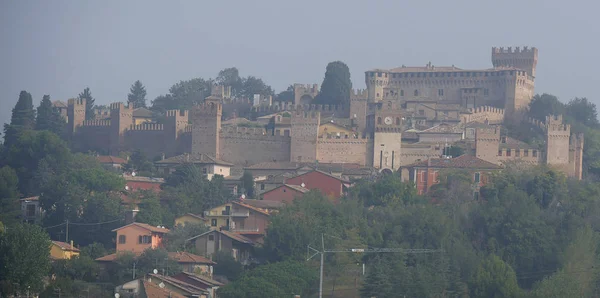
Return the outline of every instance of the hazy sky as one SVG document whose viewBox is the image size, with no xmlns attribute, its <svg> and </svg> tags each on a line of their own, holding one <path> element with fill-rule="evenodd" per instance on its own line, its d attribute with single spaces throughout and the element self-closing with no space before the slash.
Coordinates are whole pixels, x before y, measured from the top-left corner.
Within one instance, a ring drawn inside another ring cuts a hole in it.
<svg viewBox="0 0 600 298">
<path fill-rule="evenodd" d="M 21 89 L 32 93 L 36 107 L 44 94 L 50 94 L 53 100 L 74 97 L 88 85 L 100 105 L 125 100 L 130 86 L 136 80 L 141 80 L 147 89 L 149 100 L 165 93 L 173 83 L 195 77 L 213 78 L 223 68 L 236 66 L 243 76 L 252 75 L 260 77 L 279 91 L 294 83 L 321 83 L 327 62 L 340 59 L 349 65 L 355 88 L 365 88 L 364 71 L 373 68 L 392 68 L 402 65 L 423 66 L 430 61 L 435 65 L 454 65 L 464 68 L 491 68 L 491 46 L 534 46 L 540 49 L 535 91 L 555 94 L 565 101 L 576 96 L 585 96 L 599 103 L 598 91 L 600 63 L 596 56 L 600 49 L 600 28 L 597 17 L 600 5 L 597 1 L 517 0 L 489 1 L 476 0 L 430 1 L 321 0 L 287 1 L 283 0 L 225 1 L 159 1 L 105 0 L 101 1 L 65 0 L 40 1 L 24 0 L 0 0 L 0 123 L 8 121 Z"/>
</svg>

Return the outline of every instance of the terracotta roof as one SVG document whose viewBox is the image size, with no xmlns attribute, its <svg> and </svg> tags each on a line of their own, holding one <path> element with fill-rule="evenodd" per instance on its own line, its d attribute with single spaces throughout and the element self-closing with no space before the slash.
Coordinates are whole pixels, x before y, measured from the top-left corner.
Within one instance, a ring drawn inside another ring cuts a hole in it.
<svg viewBox="0 0 600 298">
<path fill-rule="evenodd" d="M 314 172 L 318 172 L 319 173 L 335 179 L 340 181 L 344 183 L 350 183 L 349 181 L 338 176 L 336 176 L 320 170 L 315 170 L 300 174 L 290 178 L 295 178 L 307 175 Z"/>
<path fill-rule="evenodd" d="M 60 108 L 66 108 L 68 107 L 66 103 L 62 101 L 58 100 L 52 102 L 53 106 L 53 107 Z"/>
<path fill-rule="evenodd" d="M 216 263 L 206 258 L 186 252 L 169 252 L 168 254 L 169 258 L 171 258 L 175 260 L 179 263 L 184 263 L 203 264 L 207 264 L 212 265 L 216 264 Z"/>
<path fill-rule="evenodd" d="M 119 228 L 112 230 L 114 232 L 133 225 L 149 230 L 153 232 L 160 233 L 168 233 L 169 231 L 169 229 L 156 227 L 143 223 L 139 223 L 135 222 L 130 224 L 129 224 Z"/>
<path fill-rule="evenodd" d="M 245 168 L 247 169 L 251 169 L 258 170 L 266 169 L 287 170 L 295 170 L 303 166 L 302 165 L 302 164 L 294 162 L 262 162 Z"/>
<path fill-rule="evenodd" d="M 135 176 L 127 175 L 123 174 L 123 178 L 127 181 L 150 182 L 148 183 L 164 183 L 166 179 L 162 178 L 148 177 L 139 176 Z"/>
<path fill-rule="evenodd" d="M 188 153 L 172 157 L 162 160 L 156 162 L 156 164 L 183 164 L 187 163 L 200 164 L 215 164 L 229 166 L 233 166 L 233 164 L 214 158 L 205 154 L 195 154 Z"/>
<path fill-rule="evenodd" d="M 182 275 L 188 278 L 201 283 L 207 285 L 211 287 L 219 286 L 223 286 L 224 284 L 220 282 L 210 278 L 206 276 L 196 274 L 182 271 L 184 272 L 182 272 L 172 277 L 178 280 L 178 276 Z"/>
<path fill-rule="evenodd" d="M 310 190 L 301 186 L 295 185 L 285 184 L 281 186 L 276 188 L 276 189 L 284 186 L 288 187 L 299 192 L 304 193 L 309 192 Z"/>
<path fill-rule="evenodd" d="M 260 213 L 265 215 L 269 215 L 269 213 L 268 212 L 264 210 L 251 205 L 245 204 L 244 202 L 234 201 L 232 203 L 252 210 Z"/>
<path fill-rule="evenodd" d="M 117 255 L 118 254 L 115 253 L 111 254 L 95 259 L 96 261 L 107 262 L 111 262 L 116 260 L 117 259 Z"/>
<path fill-rule="evenodd" d="M 20 199 L 20 201 L 37 201 L 39 200 L 39 196 L 32 196 L 34 197 L 29 197 Z"/>
<path fill-rule="evenodd" d="M 205 219 L 200 215 L 195 214 L 191 213 L 187 213 L 184 215 L 177 218 L 180 218 L 187 215 L 188 216 L 194 217 L 199 219 L 203 219 L 201 220 Z"/>
<path fill-rule="evenodd" d="M 220 233 L 232 239 L 245 244 L 253 245 L 256 243 L 250 239 L 244 236 L 227 231 L 221 230 L 211 230 L 206 232 L 188 239 L 187 240 L 187 241 L 195 239 L 203 236 L 213 232 Z"/>
<path fill-rule="evenodd" d="M 96 157 L 99 162 L 105 164 L 125 164 L 128 162 L 124 159 L 119 157 L 111 156 L 98 156 Z"/>
<path fill-rule="evenodd" d="M 149 110 L 149 109 L 142 107 L 141 107 L 133 110 L 132 115 L 133 117 L 142 118 L 152 118 L 152 111 Z"/>
<path fill-rule="evenodd" d="M 466 127 L 469 128 L 478 128 L 489 129 L 494 128 L 494 126 L 480 122 L 474 121 L 466 124 Z"/>
<path fill-rule="evenodd" d="M 194 297 L 200 297 L 197 295 L 206 293 L 208 292 L 204 289 L 195 285 L 190 284 L 180 280 L 167 276 L 155 274 L 147 274 L 150 276 L 179 289 L 186 292 L 190 294 Z"/>
<path fill-rule="evenodd" d="M 445 159 L 447 158 L 431 158 L 428 160 L 422 161 L 405 166 L 403 167 L 418 167 L 441 168 L 459 168 L 482 169 L 501 169 L 502 167 L 495 164 L 473 156 L 465 154 L 455 158 Z"/>
<path fill-rule="evenodd" d="M 61 242 L 59 241 L 52 241 L 53 244 L 58 246 L 63 250 L 71 251 L 75 252 L 79 252 L 80 250 L 77 248 L 73 246 L 72 248 L 70 243 Z"/>
<path fill-rule="evenodd" d="M 269 209 L 278 209 L 283 207 L 286 205 L 282 202 L 277 201 L 261 200 L 251 199 L 247 199 L 243 201 L 246 205 L 250 205 L 258 208 Z"/>
<path fill-rule="evenodd" d="M 157 285 L 151 282 L 145 281 L 143 281 L 143 285 L 145 293 L 146 293 L 146 297 L 151 298 L 186 298 L 186 296 L 179 294 L 179 293 L 167 290 L 168 289 L 161 288 Z"/>
</svg>

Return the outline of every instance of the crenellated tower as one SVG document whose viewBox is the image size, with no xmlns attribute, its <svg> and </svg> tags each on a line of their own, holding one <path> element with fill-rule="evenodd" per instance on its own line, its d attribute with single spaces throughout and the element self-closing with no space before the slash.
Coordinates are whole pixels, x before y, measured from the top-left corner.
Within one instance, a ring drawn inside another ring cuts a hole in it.
<svg viewBox="0 0 600 298">
<path fill-rule="evenodd" d="M 67 113 L 69 132 L 71 135 L 75 134 L 78 128 L 82 126 L 85 120 L 86 116 L 86 99 L 72 98 L 68 100 L 68 108 Z"/>
<path fill-rule="evenodd" d="M 401 134 L 403 122 L 400 108 L 397 102 L 390 100 L 376 104 L 377 106 L 373 113 L 369 117 L 369 125 L 372 129 L 373 137 L 373 167 L 381 170 L 386 169 L 397 170 L 401 164 L 400 158 L 401 154 Z"/>
<path fill-rule="evenodd" d="M 291 138 L 290 161 L 295 162 L 314 162 L 318 160 L 317 149 L 318 133 L 320 122 L 320 112 L 297 110 L 292 112 L 291 125 Z"/>
<path fill-rule="evenodd" d="M 511 47 L 503 48 L 505 47 L 492 47 L 492 63 L 495 68 L 512 67 L 524 70 L 531 76 L 535 78 L 536 69 L 538 57 L 538 49 L 534 47 L 531 48 L 527 47 L 522 48 L 518 47 L 513 48 Z"/>
<path fill-rule="evenodd" d="M 583 170 L 582 163 L 583 159 L 584 137 L 583 132 L 578 134 L 573 134 L 570 139 L 569 154 L 570 169 L 571 171 L 570 176 L 580 180 L 582 179 L 582 174 Z"/>
<path fill-rule="evenodd" d="M 205 100 L 203 104 L 196 105 L 192 109 L 192 154 L 205 154 L 213 157 L 219 159 L 220 155 L 219 149 L 220 143 L 220 135 L 222 111 L 222 106 L 220 102 L 215 100 L 210 100 L 210 97 Z"/>
<path fill-rule="evenodd" d="M 294 84 L 294 105 L 302 105 L 311 104 L 314 99 L 319 93 L 319 85 L 317 84 L 308 85 L 302 84 Z"/>
<path fill-rule="evenodd" d="M 490 126 L 485 128 L 476 128 L 475 133 L 475 141 L 476 157 L 492 163 L 498 163 L 498 153 L 500 142 L 500 128 L 495 126 Z"/>
<path fill-rule="evenodd" d="M 128 129 L 132 126 L 133 122 L 133 105 L 126 105 L 120 102 L 110 104 L 110 113 L 111 117 L 110 122 L 110 148 L 109 152 L 111 155 L 118 156 L 119 152 L 125 149 L 125 134 Z"/>
<path fill-rule="evenodd" d="M 180 135 L 184 132 L 186 128 L 189 124 L 189 115 L 188 110 L 170 110 L 166 112 L 165 116 L 164 129 L 164 141 L 166 142 L 165 147 L 167 150 L 166 155 L 171 156 L 176 155 L 181 153 L 178 147 Z"/>
<path fill-rule="evenodd" d="M 366 126 L 368 106 L 367 104 L 368 100 L 368 90 L 352 90 L 350 98 L 350 109 L 349 116 L 351 119 L 353 127 L 356 131 L 361 133 L 365 130 Z"/>
<path fill-rule="evenodd" d="M 561 170 L 565 173 L 571 173 L 568 169 L 569 163 L 570 125 L 563 123 L 562 115 L 553 116 L 546 116 L 546 164 Z"/>
<path fill-rule="evenodd" d="M 377 101 L 381 101 L 384 96 L 384 88 L 389 85 L 389 75 L 388 71 L 380 70 L 373 71 L 369 71 L 365 72 L 365 82 L 367 86 L 368 92 L 368 100 L 371 102 Z"/>
</svg>

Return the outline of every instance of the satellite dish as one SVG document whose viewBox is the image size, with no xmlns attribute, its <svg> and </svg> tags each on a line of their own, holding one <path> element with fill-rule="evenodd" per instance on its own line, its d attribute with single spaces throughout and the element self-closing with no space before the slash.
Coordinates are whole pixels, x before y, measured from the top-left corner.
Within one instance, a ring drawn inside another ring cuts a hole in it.
<svg viewBox="0 0 600 298">
<path fill-rule="evenodd" d="M 301 186 L 302 187 L 304 188 L 306 186 L 305 183 L 302 183 Z"/>
<path fill-rule="evenodd" d="M 133 172 L 130 174 L 134 177 L 137 175 L 135 174 L 137 173 Z"/>
<path fill-rule="evenodd" d="M 119 293 L 115 293 L 114 296 L 115 298 L 119 298 L 120 296 L 120 294 Z"/>
<path fill-rule="evenodd" d="M 126 185 L 125 188 L 125 190 L 129 190 L 129 186 Z"/>
<path fill-rule="evenodd" d="M 160 288 L 164 288 L 165 286 L 165 285 L 162 281 L 159 285 Z"/>
<path fill-rule="evenodd" d="M 156 269 L 154 269 L 153 272 L 154 274 L 158 274 L 158 270 Z"/>
<path fill-rule="evenodd" d="M 243 193 L 241 196 L 242 199 L 245 199 L 246 197 L 245 193 L 244 195 Z"/>
</svg>

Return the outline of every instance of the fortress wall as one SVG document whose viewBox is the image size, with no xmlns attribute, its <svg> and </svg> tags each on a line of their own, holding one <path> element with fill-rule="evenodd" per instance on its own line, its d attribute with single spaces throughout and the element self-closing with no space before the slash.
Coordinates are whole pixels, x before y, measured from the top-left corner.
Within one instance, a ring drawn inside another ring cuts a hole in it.
<svg viewBox="0 0 600 298">
<path fill-rule="evenodd" d="M 191 131 L 189 132 L 184 132 L 180 134 L 174 147 L 169 148 L 168 152 L 170 153 L 169 157 L 179 155 L 187 152 L 191 152 L 192 146 L 192 135 Z"/>
<path fill-rule="evenodd" d="M 125 145 L 127 149 L 132 150 L 139 150 L 142 152 L 151 160 L 157 156 L 161 156 L 165 151 L 167 144 L 164 137 L 164 131 L 160 129 L 150 129 L 146 130 L 142 129 L 133 129 L 126 132 L 125 141 L 126 141 Z M 159 124 L 148 124 L 153 126 L 148 127 L 157 127 Z M 143 124 L 138 126 L 145 125 Z"/>
<path fill-rule="evenodd" d="M 499 150 L 498 154 L 498 163 L 505 163 L 514 162 L 532 165 L 537 165 L 543 162 L 543 155 L 540 150 L 528 149 L 519 149 L 519 156 L 517 156 L 517 149 L 511 149 L 510 157 L 507 154 L 508 149 L 504 148 Z"/>
<path fill-rule="evenodd" d="M 317 159 L 323 163 L 354 163 L 362 165 L 366 165 L 370 159 L 369 152 L 369 143 L 372 143 L 372 139 L 361 138 L 355 139 L 333 139 L 319 138 L 317 146 Z"/>
<path fill-rule="evenodd" d="M 346 105 L 325 105 L 311 104 L 297 105 L 287 102 L 276 102 L 269 106 L 259 106 L 254 108 L 254 110 L 257 114 L 257 117 L 263 116 L 284 111 L 307 111 L 320 112 L 322 117 L 328 117 L 334 115 L 337 117 L 349 117 L 350 107 Z"/>
<path fill-rule="evenodd" d="M 109 121 L 101 120 L 93 120 L 89 121 L 86 121 L 83 126 L 79 127 L 75 135 L 74 141 L 74 145 L 77 151 L 94 151 L 103 154 L 108 154 L 110 147 L 110 139 L 111 127 Z M 91 125 L 94 123 L 98 123 L 98 121 L 104 122 L 108 122 L 108 124 L 104 123 L 101 125 Z"/>
<path fill-rule="evenodd" d="M 412 145 L 402 144 L 401 157 L 400 162 L 402 166 L 408 165 L 416 162 L 420 160 L 426 160 L 429 158 L 439 158 L 443 153 L 443 146 L 439 145 L 431 144 L 416 144 Z"/>
<path fill-rule="evenodd" d="M 492 124 L 502 124 L 504 119 L 505 111 L 504 109 L 486 106 L 482 106 L 470 110 L 471 114 L 464 114 L 462 119 L 464 124 L 472 122 L 476 122 Z"/>
<path fill-rule="evenodd" d="M 268 135 L 264 129 L 258 128 L 231 127 L 222 129 L 220 133 L 219 147 L 220 153 L 220 159 L 238 165 L 250 165 L 262 162 L 277 161 L 290 161 L 290 147 L 291 139 L 287 136 L 276 136 Z"/>
</svg>

